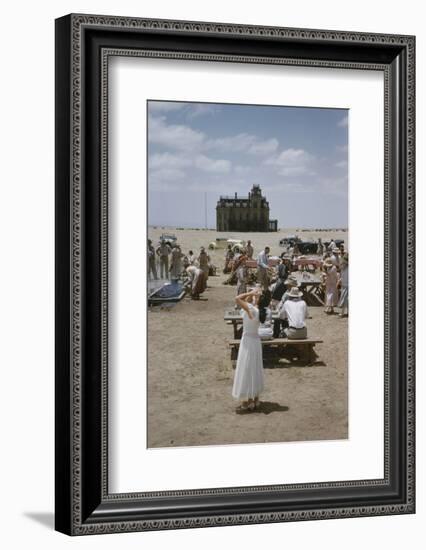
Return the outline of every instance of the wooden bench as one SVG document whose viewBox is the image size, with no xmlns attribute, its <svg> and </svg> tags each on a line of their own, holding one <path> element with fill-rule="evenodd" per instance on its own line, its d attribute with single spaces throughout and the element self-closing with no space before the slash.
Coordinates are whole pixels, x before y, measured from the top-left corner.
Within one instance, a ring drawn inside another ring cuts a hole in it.
<svg viewBox="0 0 426 550">
<path fill-rule="evenodd" d="M 295 354 L 296 354 L 299 359 L 305 361 L 307 365 L 315 362 L 317 355 L 314 349 L 315 345 L 324 342 L 320 339 L 312 337 L 298 340 L 285 338 L 275 338 L 267 340 L 261 340 L 263 350 L 267 352 L 264 356 L 273 355 L 283 356 L 292 360 Z M 238 355 L 238 350 L 241 343 L 241 339 L 233 339 L 228 342 L 228 344 L 231 349 L 231 359 L 234 368 Z"/>
</svg>

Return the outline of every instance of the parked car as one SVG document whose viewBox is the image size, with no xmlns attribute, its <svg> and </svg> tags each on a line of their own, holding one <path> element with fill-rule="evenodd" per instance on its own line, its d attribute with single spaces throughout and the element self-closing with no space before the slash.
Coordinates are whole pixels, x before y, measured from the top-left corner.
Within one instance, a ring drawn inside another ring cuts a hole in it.
<svg viewBox="0 0 426 550">
<path fill-rule="evenodd" d="M 164 240 L 167 244 L 172 247 L 176 246 L 177 242 L 177 238 L 175 235 L 169 234 L 165 234 L 163 233 L 160 237 L 160 241 Z"/>
<path fill-rule="evenodd" d="M 292 235 L 282 238 L 279 242 L 280 247 L 293 247 L 297 243 L 299 250 L 302 255 L 314 254 L 317 252 L 318 242 L 317 240 L 311 240 L 303 241 L 299 237 Z M 338 247 L 345 242 L 341 239 L 335 239 L 334 241 L 337 247 Z M 325 251 L 332 240 L 323 241 Z"/>
</svg>

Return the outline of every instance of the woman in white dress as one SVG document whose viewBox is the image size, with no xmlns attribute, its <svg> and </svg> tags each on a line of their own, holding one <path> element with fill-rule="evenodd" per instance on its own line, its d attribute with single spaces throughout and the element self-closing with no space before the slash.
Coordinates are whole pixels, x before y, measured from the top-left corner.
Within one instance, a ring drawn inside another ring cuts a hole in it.
<svg viewBox="0 0 426 550">
<path fill-rule="evenodd" d="M 259 407 L 259 396 L 263 389 L 264 383 L 262 346 L 260 337 L 258 332 L 260 324 L 264 322 L 266 318 L 266 308 L 269 304 L 271 297 L 270 291 L 261 293 L 258 288 L 250 292 L 241 294 L 236 297 L 236 303 L 243 311 L 243 332 L 239 349 L 232 391 L 232 396 L 242 402 L 236 411 L 252 411 Z"/>
<path fill-rule="evenodd" d="M 338 300 L 338 288 L 337 286 L 339 278 L 336 266 L 335 266 L 330 258 L 327 258 L 323 264 L 324 272 L 323 276 L 325 284 L 325 311 L 328 315 L 334 313 L 334 307 L 337 306 Z"/>
</svg>

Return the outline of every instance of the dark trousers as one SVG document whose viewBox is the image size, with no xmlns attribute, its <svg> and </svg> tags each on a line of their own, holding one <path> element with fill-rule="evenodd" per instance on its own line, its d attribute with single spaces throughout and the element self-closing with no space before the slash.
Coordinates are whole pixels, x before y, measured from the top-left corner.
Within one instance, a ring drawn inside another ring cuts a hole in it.
<svg viewBox="0 0 426 550">
<path fill-rule="evenodd" d="M 274 320 L 273 337 L 275 338 L 279 338 L 280 334 L 283 329 L 288 328 L 288 320 L 276 319 Z"/>
</svg>

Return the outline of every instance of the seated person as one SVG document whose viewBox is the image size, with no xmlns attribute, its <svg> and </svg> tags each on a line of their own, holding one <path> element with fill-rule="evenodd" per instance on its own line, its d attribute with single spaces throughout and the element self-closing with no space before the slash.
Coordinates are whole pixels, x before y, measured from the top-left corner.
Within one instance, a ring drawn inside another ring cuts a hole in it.
<svg viewBox="0 0 426 550">
<path fill-rule="evenodd" d="M 262 340 L 268 340 L 273 338 L 272 317 L 272 312 L 271 310 L 268 306 L 266 309 L 266 317 L 264 322 L 259 324 L 258 333 L 259 335 Z"/>
<path fill-rule="evenodd" d="M 284 318 L 288 320 L 288 328 L 284 330 L 288 339 L 307 339 L 307 328 L 305 322 L 307 315 L 307 306 L 305 301 L 301 299 L 304 294 L 296 287 L 292 287 L 288 294 L 288 298 L 284 303 L 282 308 L 280 311 L 280 318 Z"/>
<path fill-rule="evenodd" d="M 274 330 L 273 334 L 275 338 L 279 338 L 284 329 L 288 328 L 288 322 L 287 318 L 283 313 L 283 307 L 285 302 L 289 299 L 289 295 L 291 288 L 295 287 L 298 288 L 298 283 L 296 277 L 290 276 L 285 282 L 286 287 L 287 289 L 282 296 L 282 297 L 276 308 L 279 314 L 279 318 L 274 320 Z"/>
</svg>

